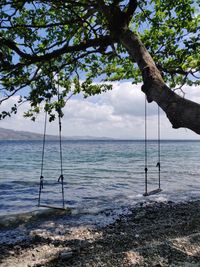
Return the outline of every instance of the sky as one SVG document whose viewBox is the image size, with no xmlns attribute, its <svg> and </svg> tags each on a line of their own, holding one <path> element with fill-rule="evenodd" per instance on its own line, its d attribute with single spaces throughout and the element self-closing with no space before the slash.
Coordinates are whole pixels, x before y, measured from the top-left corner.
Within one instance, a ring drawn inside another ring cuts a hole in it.
<svg viewBox="0 0 200 267">
<path fill-rule="evenodd" d="M 64 109 L 64 117 L 62 120 L 62 132 L 63 136 L 84 136 L 107 137 L 123 139 L 144 139 L 144 95 L 141 91 L 141 85 L 134 85 L 129 82 L 113 82 L 113 90 L 102 94 L 85 99 L 81 96 L 71 98 Z M 28 118 L 23 118 L 23 112 L 27 110 L 29 104 L 25 104 L 20 107 L 18 114 L 0 121 L 0 127 L 16 130 L 43 133 L 44 123 L 44 114 L 40 114 L 35 122 L 33 122 Z M 173 129 L 165 114 L 161 111 L 161 139 L 200 139 L 198 135 L 187 129 Z M 157 139 L 157 105 L 151 102 L 148 106 L 148 119 L 147 123 L 148 127 L 148 139 Z M 185 86 L 184 91 L 186 95 L 185 97 L 194 101 L 200 103 L 200 87 Z M 47 133 L 57 135 L 58 133 L 58 122 L 56 121 L 47 125 Z M 4 102 L 1 106 L 1 110 L 6 108 L 16 101 L 17 96 L 13 96 L 9 101 Z"/>
</svg>

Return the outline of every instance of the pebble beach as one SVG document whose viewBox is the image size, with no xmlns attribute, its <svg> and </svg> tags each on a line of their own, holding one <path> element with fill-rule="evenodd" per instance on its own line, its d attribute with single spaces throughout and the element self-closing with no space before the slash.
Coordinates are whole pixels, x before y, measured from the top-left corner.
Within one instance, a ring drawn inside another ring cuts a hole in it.
<svg viewBox="0 0 200 267">
<path fill-rule="evenodd" d="M 115 267 L 128 266 L 138 266 L 161 267 L 169 266 L 174 267 L 196 267 L 200 266 L 200 200 L 187 202 L 178 203 L 170 202 L 157 202 L 139 203 L 124 214 L 120 214 L 113 222 L 105 226 L 89 225 L 91 226 L 84 225 L 67 227 L 65 219 L 65 215 L 45 216 L 39 220 L 34 220 L 18 221 L 18 224 L 1 226 L 0 231 L 1 246 L 0 247 L 0 267 L 54 267 L 61 266 L 82 267 L 111 266 Z M 107 218 L 113 214 L 106 214 Z"/>
</svg>

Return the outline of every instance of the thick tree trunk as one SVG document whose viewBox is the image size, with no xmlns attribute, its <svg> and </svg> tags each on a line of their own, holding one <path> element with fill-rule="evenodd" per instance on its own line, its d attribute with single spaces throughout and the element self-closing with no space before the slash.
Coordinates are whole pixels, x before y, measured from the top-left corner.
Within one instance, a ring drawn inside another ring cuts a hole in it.
<svg viewBox="0 0 200 267">
<path fill-rule="evenodd" d="M 178 128 L 182 127 L 190 129 L 200 135 L 200 105 L 196 103 L 181 97 L 171 90 L 164 82 L 161 75 L 149 53 L 137 35 L 127 29 L 122 32 L 119 37 L 120 41 L 127 50 L 130 56 L 134 62 L 136 61 L 142 73 L 144 83 L 142 87 L 142 91 L 146 94 L 148 102 L 155 101 L 163 110 L 172 124 L 173 128 Z"/>
</svg>

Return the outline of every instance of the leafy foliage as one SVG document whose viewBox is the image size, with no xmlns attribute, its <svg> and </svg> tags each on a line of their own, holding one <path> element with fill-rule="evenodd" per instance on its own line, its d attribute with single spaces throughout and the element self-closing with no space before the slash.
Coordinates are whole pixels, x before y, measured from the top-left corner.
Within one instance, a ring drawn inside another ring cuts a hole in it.
<svg viewBox="0 0 200 267">
<path fill-rule="evenodd" d="M 199 25 L 198 0 L 179 0 L 175 1 L 167 0 L 131 0 L 127 1 L 105 0 L 81 0 L 51 1 L 41 0 L 33 1 L 16 0 L 10 1 L 0 0 L 0 39 L 1 43 L 0 52 L 0 103 L 17 94 L 22 94 L 19 103 L 12 107 L 11 112 L 6 111 L 0 115 L 0 119 L 17 112 L 17 106 L 24 101 L 30 101 L 31 109 L 25 114 L 35 119 L 34 114 L 39 112 L 41 103 L 45 102 L 45 108 L 50 114 L 52 109 L 58 110 L 58 106 L 63 107 L 72 94 L 82 93 L 85 97 L 103 92 L 112 88 L 106 81 L 129 79 L 134 83 L 142 81 L 140 71 L 118 39 L 117 34 L 120 29 L 117 13 L 127 20 L 127 27 L 139 34 L 143 42 L 153 57 L 158 67 L 162 72 L 166 82 L 172 87 L 188 84 L 199 84 L 198 76 L 200 63 L 199 38 Z M 113 27 L 108 26 L 108 19 L 102 9 L 103 5 L 113 12 L 110 13 L 113 18 Z M 131 15 L 131 20 L 127 19 L 132 6 L 137 7 Z M 58 87 L 60 96 L 58 101 Z M 52 114 L 52 119 L 56 116 Z"/>
<path fill-rule="evenodd" d="M 197 10 L 197 2 L 189 0 L 169 1 L 166 0 L 162 1 L 151 1 L 153 12 L 147 10 L 147 3 L 140 7 L 143 13 L 141 18 L 141 12 L 137 14 L 139 20 L 144 20 L 149 26 L 141 33 L 142 39 L 148 49 L 153 57 L 157 65 L 163 73 L 166 81 L 174 88 L 176 85 L 193 84 L 199 85 L 199 81 L 195 75 L 199 72 L 200 60 L 200 45 L 199 38 L 200 36 L 199 27 L 200 16 Z"/>
</svg>

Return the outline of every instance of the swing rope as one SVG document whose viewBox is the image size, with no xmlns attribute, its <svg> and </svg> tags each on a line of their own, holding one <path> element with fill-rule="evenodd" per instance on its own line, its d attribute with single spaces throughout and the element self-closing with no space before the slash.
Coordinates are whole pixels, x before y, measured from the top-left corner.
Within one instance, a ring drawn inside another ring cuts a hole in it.
<svg viewBox="0 0 200 267">
<path fill-rule="evenodd" d="M 148 192 L 148 153 L 147 144 L 148 140 L 147 133 L 147 99 L 145 95 L 145 102 L 144 121 L 144 128 L 145 134 L 144 132 L 145 152 L 145 163 L 144 161 L 145 169 L 144 167 L 145 175 L 145 191 L 143 195 L 146 196 L 158 193 L 162 191 L 161 188 L 161 162 L 160 164 L 161 158 L 161 149 L 160 130 L 160 109 L 158 105 L 157 116 L 157 140 L 158 154 L 158 158 L 157 162 L 156 167 L 158 167 L 158 189 Z"/>
<path fill-rule="evenodd" d="M 61 120 L 62 114 L 60 106 L 57 111 L 58 113 L 59 134 L 59 147 L 60 165 L 60 175 L 57 181 L 59 183 L 61 183 L 62 193 L 62 208 L 60 209 L 65 209 L 64 189 L 64 185 L 63 166 L 62 145 L 62 124 Z M 47 120 L 47 117 L 48 113 L 46 110 L 45 115 L 44 127 L 43 140 L 42 154 L 41 171 L 40 179 L 39 192 L 38 203 L 38 207 L 42 206 L 45 207 L 49 207 L 51 206 L 45 205 L 41 205 L 41 196 L 42 190 L 44 187 L 44 178 L 43 174 L 44 166 L 45 145 L 46 141 Z M 58 105 L 60 101 L 60 99 L 59 84 L 58 86 L 57 92 L 58 100 Z M 58 208 L 56 207 L 51 207 L 53 208 Z"/>
<path fill-rule="evenodd" d="M 60 171 L 61 171 L 60 175 L 58 179 L 58 182 L 61 182 L 62 190 L 62 203 L 64 209 L 65 207 L 64 190 L 64 182 L 63 169 L 63 165 L 62 148 L 62 126 L 61 119 L 62 115 L 61 113 L 61 109 L 59 106 L 58 112 L 59 128 L 59 139 L 60 155 Z M 60 100 L 59 84 L 58 87 L 58 104 Z"/>
<path fill-rule="evenodd" d="M 157 115 L 158 119 L 158 129 L 157 127 L 158 134 L 157 132 L 158 140 L 158 161 L 156 167 L 158 167 L 158 188 L 161 189 L 161 165 L 160 160 L 161 162 L 160 158 L 161 160 L 161 152 L 160 137 L 160 109 L 158 105 L 158 114 L 157 112 L 158 116 Z"/>
<path fill-rule="evenodd" d="M 40 180 L 39 191 L 38 206 L 39 208 L 40 204 L 41 198 L 41 193 L 44 186 L 44 178 L 43 174 L 44 164 L 44 157 L 45 147 L 46 137 L 47 121 L 47 110 L 45 113 L 44 131 L 43 136 L 43 140 L 42 155 L 41 170 Z"/>
<path fill-rule="evenodd" d="M 147 179 L 148 177 L 147 178 L 148 174 L 148 161 L 147 146 L 147 100 L 145 95 L 145 115 L 144 113 L 145 118 L 144 119 L 145 123 L 144 127 L 145 125 L 145 170 L 144 168 L 145 172 L 145 191 L 144 195 L 147 195 L 148 193 L 147 189 L 148 183 Z"/>
</svg>

